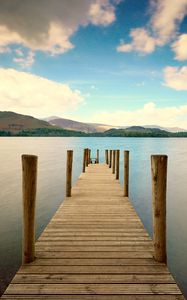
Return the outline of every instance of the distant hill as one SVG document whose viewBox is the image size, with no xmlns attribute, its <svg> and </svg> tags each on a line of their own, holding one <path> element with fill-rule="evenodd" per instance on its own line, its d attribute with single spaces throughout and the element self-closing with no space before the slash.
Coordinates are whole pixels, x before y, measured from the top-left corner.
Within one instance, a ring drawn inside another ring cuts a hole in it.
<svg viewBox="0 0 187 300">
<path fill-rule="evenodd" d="M 54 125 L 60 127 L 64 129 L 70 130 L 81 131 L 87 133 L 103 132 L 113 127 L 113 126 L 101 124 L 87 123 L 80 122 L 68 119 L 62 118 L 56 118 L 50 117 L 45 119 L 46 120 L 48 120 L 51 125 Z"/>
<path fill-rule="evenodd" d="M 180 132 L 186 132 L 187 130 L 184 129 L 179 127 L 164 127 L 156 125 L 144 125 L 140 126 L 137 127 L 140 127 L 154 129 L 158 129 L 166 131 L 175 133 Z M 118 128 L 122 129 L 126 129 L 130 127 L 128 126 L 119 126 Z"/>
<path fill-rule="evenodd" d="M 82 131 L 86 133 L 90 133 L 103 132 L 109 130 L 113 128 L 118 129 L 124 129 L 131 128 L 128 126 L 117 126 L 109 125 L 94 123 L 90 123 L 80 122 L 68 119 L 52 116 L 44 119 L 42 119 L 48 122 L 52 125 L 55 125 L 62 128 L 69 130 Z M 186 132 L 186 130 L 182 128 L 176 127 L 163 127 L 156 125 L 145 125 L 141 126 L 137 126 L 140 127 L 145 128 L 158 129 L 170 132 Z M 135 126 L 130 126 L 133 127 Z"/>
<path fill-rule="evenodd" d="M 104 132 L 105 137 L 106 136 L 113 137 L 171 137 L 173 133 L 167 132 L 167 131 L 156 128 L 147 128 L 139 126 L 133 126 L 123 129 L 111 129 L 107 131 Z"/>
<path fill-rule="evenodd" d="M 15 132 L 15 133 L 26 129 L 43 128 L 51 128 L 52 126 L 48 122 L 41 120 L 39 120 L 31 116 L 25 115 L 20 114 L 8 111 L 0 111 L 0 130 L 3 131 Z"/>
<path fill-rule="evenodd" d="M 184 129 L 179 127 L 163 127 L 156 125 L 143 125 L 143 127 L 148 128 L 155 128 L 163 130 L 170 132 L 186 132 L 187 130 Z"/>
</svg>

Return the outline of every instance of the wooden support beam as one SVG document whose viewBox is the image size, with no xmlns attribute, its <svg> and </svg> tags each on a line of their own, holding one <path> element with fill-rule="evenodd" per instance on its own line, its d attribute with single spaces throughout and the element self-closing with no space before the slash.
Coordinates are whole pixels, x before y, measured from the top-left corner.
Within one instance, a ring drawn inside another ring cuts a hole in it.
<svg viewBox="0 0 187 300">
<path fill-rule="evenodd" d="M 127 197 L 129 196 L 129 151 L 124 151 L 124 196 Z"/>
<path fill-rule="evenodd" d="M 112 162 L 113 160 L 112 169 L 112 173 L 115 174 L 115 170 L 116 158 L 116 150 L 113 150 L 113 157 Z"/>
<path fill-rule="evenodd" d="M 67 153 L 67 157 L 66 174 L 66 197 L 71 197 L 72 180 L 72 172 L 73 156 L 73 150 L 68 150 Z"/>
<path fill-rule="evenodd" d="M 110 150 L 109 153 L 109 168 L 113 167 L 112 166 L 112 150 Z"/>
<path fill-rule="evenodd" d="M 89 150 L 90 149 L 86 148 L 86 167 L 88 167 L 89 161 Z"/>
<path fill-rule="evenodd" d="M 96 160 L 97 158 L 97 163 L 99 163 L 99 149 L 97 149 L 97 157 Z"/>
<path fill-rule="evenodd" d="M 89 152 L 88 159 L 88 164 L 91 164 L 91 149 L 88 149 L 88 154 Z"/>
<path fill-rule="evenodd" d="M 109 159 L 108 154 L 109 154 L 107 149 L 106 151 L 105 149 L 105 161 L 108 166 L 109 162 Z"/>
<path fill-rule="evenodd" d="M 120 150 L 116 150 L 116 179 L 119 180 L 120 165 Z"/>
<path fill-rule="evenodd" d="M 154 257 L 156 261 L 161 262 L 166 262 L 167 258 L 166 247 L 166 197 L 167 175 L 167 155 L 152 155 L 151 158 L 152 180 L 152 189 L 153 211 L 153 231 L 154 253 Z"/>
<path fill-rule="evenodd" d="M 86 149 L 84 149 L 83 152 L 83 167 L 82 172 L 85 173 L 86 165 Z"/>
<path fill-rule="evenodd" d="M 23 264 L 32 262 L 35 258 L 35 206 L 36 200 L 37 178 L 37 163 L 38 159 L 37 156 L 31 155 L 22 155 L 22 181 L 23 203 L 23 233 L 22 256 L 22 260 Z"/>
</svg>

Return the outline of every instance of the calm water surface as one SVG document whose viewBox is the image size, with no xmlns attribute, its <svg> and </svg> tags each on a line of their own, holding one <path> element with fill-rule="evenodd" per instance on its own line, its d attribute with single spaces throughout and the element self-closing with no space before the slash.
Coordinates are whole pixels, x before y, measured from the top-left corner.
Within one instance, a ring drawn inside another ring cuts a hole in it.
<svg viewBox="0 0 187 300">
<path fill-rule="evenodd" d="M 169 158 L 168 173 L 167 216 L 167 236 L 168 258 L 168 266 L 186 297 L 187 297 L 187 234 L 186 230 L 187 226 L 187 139 L 143 138 L 0 138 L 0 251 L 0 287 L 2 292 L 20 265 L 21 261 L 22 202 L 21 193 L 21 154 L 35 154 L 39 156 L 38 177 L 37 206 L 36 226 L 37 232 L 37 237 L 39 236 L 63 200 L 65 189 L 65 181 L 66 149 L 74 149 L 73 182 L 75 183 L 82 169 L 82 158 L 83 148 L 90 147 L 94 152 L 93 157 L 98 147 L 100 150 L 100 157 L 104 162 L 104 149 L 111 149 L 130 150 L 130 197 L 146 228 L 152 235 L 151 198 L 151 182 L 150 159 L 150 154 L 167 154 Z M 121 170 L 121 184 L 123 175 Z M 121 156 L 121 167 L 123 158 Z"/>
</svg>

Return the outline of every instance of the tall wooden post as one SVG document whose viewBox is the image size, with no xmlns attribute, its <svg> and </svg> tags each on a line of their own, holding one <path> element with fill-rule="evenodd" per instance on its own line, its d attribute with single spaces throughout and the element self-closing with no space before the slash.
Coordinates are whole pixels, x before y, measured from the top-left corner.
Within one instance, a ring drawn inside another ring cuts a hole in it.
<svg viewBox="0 0 187 300">
<path fill-rule="evenodd" d="M 124 196 L 127 197 L 129 196 L 129 151 L 124 151 Z"/>
<path fill-rule="evenodd" d="M 66 174 L 66 197 L 71 197 L 72 180 L 72 172 L 73 156 L 73 150 L 68 150 L 67 153 L 67 157 Z"/>
<path fill-rule="evenodd" d="M 152 189 L 153 211 L 153 230 L 154 252 L 154 257 L 156 261 L 165 263 L 167 259 L 166 246 L 166 197 L 167 175 L 167 155 L 152 155 L 151 158 L 152 180 Z"/>
<path fill-rule="evenodd" d="M 97 158 L 96 159 L 98 164 L 99 162 L 99 149 L 97 149 Z"/>
<path fill-rule="evenodd" d="M 82 172 L 85 173 L 86 165 L 86 149 L 84 149 L 83 154 L 83 167 Z"/>
<path fill-rule="evenodd" d="M 88 164 L 92 163 L 91 162 L 91 149 L 88 149 L 89 156 L 88 160 Z"/>
<path fill-rule="evenodd" d="M 109 153 L 109 168 L 113 167 L 112 166 L 112 150 L 110 150 Z"/>
<path fill-rule="evenodd" d="M 120 164 L 120 150 L 116 150 L 116 177 L 117 181 L 119 178 Z"/>
<path fill-rule="evenodd" d="M 113 161 L 112 169 L 112 173 L 115 174 L 115 170 L 116 158 L 116 150 L 113 150 L 113 157 L 112 161 Z"/>
<path fill-rule="evenodd" d="M 32 262 L 35 258 L 35 207 L 36 199 L 37 177 L 37 163 L 38 159 L 37 156 L 31 155 L 22 155 L 22 182 L 23 204 L 23 235 L 22 256 L 22 260 L 23 264 Z"/>
<path fill-rule="evenodd" d="M 105 150 L 105 161 L 108 166 L 109 163 L 108 150 Z"/>
<path fill-rule="evenodd" d="M 89 161 L 89 150 L 90 149 L 86 148 L 86 167 L 88 167 Z"/>
</svg>

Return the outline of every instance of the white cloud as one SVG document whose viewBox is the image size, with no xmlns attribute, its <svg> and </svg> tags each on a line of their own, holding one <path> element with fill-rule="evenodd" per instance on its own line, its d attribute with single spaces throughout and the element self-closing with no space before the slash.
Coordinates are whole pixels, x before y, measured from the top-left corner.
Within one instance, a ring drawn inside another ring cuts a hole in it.
<svg viewBox="0 0 187 300">
<path fill-rule="evenodd" d="M 171 88 L 179 91 L 183 90 L 187 90 L 187 66 L 184 66 L 180 68 L 168 66 L 164 69 L 164 73 L 165 85 Z"/>
<path fill-rule="evenodd" d="M 151 17 L 150 21 L 145 28 L 135 28 L 131 30 L 130 35 L 131 39 L 132 39 L 131 43 L 122 43 L 117 47 L 117 51 L 122 52 L 126 52 L 135 51 L 141 53 L 148 54 L 153 52 L 157 46 L 163 46 L 177 38 L 177 32 L 180 24 L 183 20 L 187 12 L 187 0 L 151 0 Z M 181 37 L 176 45 L 175 43 L 173 47 L 176 52 L 176 58 L 179 59 L 184 55 L 184 48 L 186 44 L 186 39 L 184 42 L 184 38 Z"/>
<path fill-rule="evenodd" d="M 57 115 L 61 114 L 66 111 L 74 109 L 80 104 L 84 103 L 84 99 L 79 90 L 72 90 L 68 85 L 49 80 L 48 79 L 24 72 L 20 72 L 13 69 L 8 69 L 0 68 L 0 104 L 1 110 L 8 110 L 17 112 L 25 114 L 30 114 L 38 117 L 52 115 Z"/>
<path fill-rule="evenodd" d="M 0 47 L 5 47 L 12 44 L 19 44 L 33 51 L 41 50 L 40 51 L 48 52 L 53 55 L 63 53 L 73 48 L 74 46 L 70 40 L 71 36 L 77 31 L 80 26 L 85 26 L 90 24 L 106 26 L 112 23 L 115 19 L 115 6 L 118 3 L 114 0 L 83 0 L 79 1 L 75 0 L 52 0 L 32 0 L 28 1 L 16 0 L 16 6 L 13 0 L 0 0 Z"/>
<path fill-rule="evenodd" d="M 172 48 L 175 53 L 175 59 L 179 60 L 180 61 L 187 60 L 187 34 L 183 34 L 181 35 L 180 35 L 176 41 L 172 44 Z"/>
<path fill-rule="evenodd" d="M 152 125 L 152 124 L 169 127 L 178 126 L 187 128 L 187 104 L 186 105 L 161 108 L 156 107 L 155 103 L 149 102 L 141 108 L 134 110 L 121 110 L 110 112 L 105 111 L 95 114 L 90 121 L 98 123 L 102 121 L 102 123 L 115 125 L 116 126 L 125 125 L 123 126 L 140 125 Z M 186 121 L 182 121 L 185 117 Z"/>
<path fill-rule="evenodd" d="M 153 0 L 152 3 L 152 8 L 153 16 L 151 22 L 152 28 L 158 39 L 158 43 L 162 45 L 166 44 L 169 41 L 173 38 L 176 33 L 177 30 L 179 25 L 182 21 L 187 12 L 187 0 Z"/>
<path fill-rule="evenodd" d="M 27 56 L 24 56 L 24 54 L 20 49 L 16 49 L 17 51 L 16 50 L 17 57 L 14 57 L 13 60 L 14 62 L 19 64 L 23 69 L 26 68 L 28 68 L 32 66 L 35 60 L 35 58 L 34 60 L 35 55 L 33 51 L 29 51 Z"/>
<path fill-rule="evenodd" d="M 143 28 L 138 28 L 131 30 L 131 31 L 130 35 L 132 39 L 132 42 L 128 44 L 124 43 L 122 43 L 117 47 L 117 51 L 120 52 L 126 52 L 135 51 L 139 52 L 143 54 L 147 54 L 153 52 L 156 46 L 155 39 L 150 36 L 148 32 L 148 31 Z"/>
<path fill-rule="evenodd" d="M 90 21 L 95 25 L 102 25 L 106 26 L 110 24 L 115 21 L 115 9 L 113 5 L 111 5 L 109 1 L 105 0 L 103 1 L 99 1 L 97 0 L 96 2 L 91 4 L 89 12 Z"/>
</svg>

